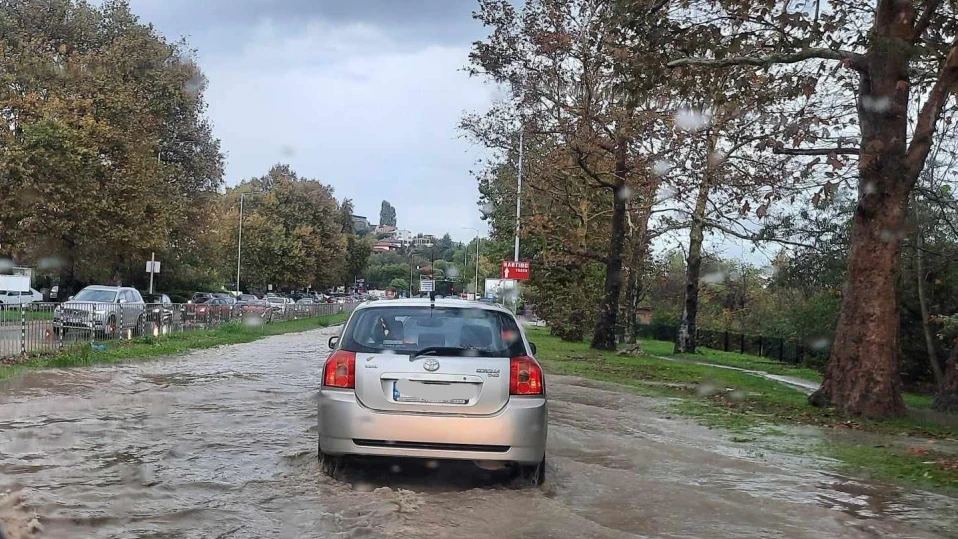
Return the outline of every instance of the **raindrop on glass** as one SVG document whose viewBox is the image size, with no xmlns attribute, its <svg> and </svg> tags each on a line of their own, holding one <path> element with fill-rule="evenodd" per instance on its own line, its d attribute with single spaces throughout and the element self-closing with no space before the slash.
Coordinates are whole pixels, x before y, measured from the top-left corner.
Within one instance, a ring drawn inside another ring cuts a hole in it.
<svg viewBox="0 0 958 539">
<path fill-rule="evenodd" d="M 401 468 L 398 464 L 395 464 L 390 467 L 390 471 L 395 474 L 401 473 L 402 469 Z"/>
<path fill-rule="evenodd" d="M 863 109 L 875 112 L 883 112 L 888 110 L 891 105 L 891 100 L 889 97 L 885 96 L 874 97 L 865 95 L 861 100 L 862 107 Z"/>
<path fill-rule="evenodd" d="M 44 257 L 39 260 L 36 267 L 40 270 L 49 271 L 54 271 L 60 269 L 64 264 L 63 260 L 56 256 L 51 256 L 47 257 Z"/>
<path fill-rule="evenodd" d="M 826 351 L 829 347 L 831 343 L 830 339 L 826 337 L 818 337 L 809 340 L 808 344 L 813 350 L 820 351 Z"/>
<path fill-rule="evenodd" d="M 706 397 L 714 394 L 718 391 L 718 387 L 714 384 L 706 382 L 706 383 L 699 384 L 696 388 L 696 392 L 698 396 L 702 397 Z"/>
<path fill-rule="evenodd" d="M 721 270 L 715 270 L 707 273 L 703 275 L 701 279 L 703 283 L 710 284 L 717 284 L 723 282 L 725 279 L 725 273 Z"/>
<path fill-rule="evenodd" d="M 662 176 L 668 173 L 671 169 L 672 165 L 669 161 L 660 159 L 656 161 L 653 165 L 653 173 L 658 176 Z"/>
<path fill-rule="evenodd" d="M 698 131 L 708 126 L 711 121 L 711 114 L 696 110 L 687 108 L 682 108 L 675 114 L 675 125 L 680 129 L 692 132 Z"/>
</svg>

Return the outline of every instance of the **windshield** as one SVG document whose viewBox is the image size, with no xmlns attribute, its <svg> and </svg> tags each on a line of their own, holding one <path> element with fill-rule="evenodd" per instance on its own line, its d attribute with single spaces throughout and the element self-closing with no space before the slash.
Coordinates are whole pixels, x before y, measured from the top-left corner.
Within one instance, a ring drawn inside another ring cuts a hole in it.
<svg viewBox="0 0 958 539">
<path fill-rule="evenodd" d="M 117 291 L 113 290 L 95 289 L 88 289 L 81 290 L 76 296 L 74 296 L 73 301 L 88 302 L 106 302 L 113 303 L 117 295 Z"/>
<path fill-rule="evenodd" d="M 352 317 L 343 335 L 342 348 L 349 351 L 370 353 L 381 352 L 405 354 L 415 354 L 434 347 L 442 355 L 458 355 L 488 357 L 513 357 L 526 355 L 525 346 L 515 319 L 509 314 L 489 309 L 437 307 L 386 307 L 362 309 Z"/>
</svg>

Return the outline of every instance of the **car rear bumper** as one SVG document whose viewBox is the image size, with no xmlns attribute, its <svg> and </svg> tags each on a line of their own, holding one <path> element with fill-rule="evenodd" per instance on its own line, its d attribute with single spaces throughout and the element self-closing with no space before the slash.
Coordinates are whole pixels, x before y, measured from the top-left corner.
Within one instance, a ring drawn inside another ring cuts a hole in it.
<svg viewBox="0 0 958 539">
<path fill-rule="evenodd" d="M 335 455 L 360 455 L 514 462 L 522 464 L 540 463 L 545 453 L 547 431 L 547 412 L 546 399 L 541 397 L 512 397 L 507 406 L 495 414 L 480 416 L 452 415 L 437 415 L 374 411 L 360 404 L 352 390 L 324 389 L 320 392 L 318 407 L 320 444 L 324 453 Z"/>
</svg>

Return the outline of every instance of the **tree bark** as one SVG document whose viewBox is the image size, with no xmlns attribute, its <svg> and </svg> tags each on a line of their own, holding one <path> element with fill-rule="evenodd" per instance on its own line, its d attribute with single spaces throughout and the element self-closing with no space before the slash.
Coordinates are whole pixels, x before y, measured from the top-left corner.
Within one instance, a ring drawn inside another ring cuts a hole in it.
<svg viewBox="0 0 958 539">
<path fill-rule="evenodd" d="M 637 222 L 632 233 L 631 258 L 629 271 L 630 279 L 627 299 L 628 311 L 628 343 L 633 344 L 637 343 L 639 330 L 637 311 L 643 296 L 643 284 L 642 279 L 645 269 L 645 259 L 647 255 L 649 242 L 648 233 L 648 224 L 651 214 L 651 207 L 647 206 L 642 208 L 637 216 Z"/>
<path fill-rule="evenodd" d="M 619 135 L 616 139 L 615 154 L 615 172 L 617 179 L 617 185 L 613 193 L 613 206 L 609 252 L 607 257 L 603 299 L 600 305 L 591 345 L 592 349 L 616 350 L 616 326 L 623 278 L 622 271 L 623 262 L 622 257 L 625 241 L 625 225 L 628 200 L 630 196 L 624 180 L 628 172 L 628 138 Z"/>
<path fill-rule="evenodd" d="M 674 353 L 694 353 L 696 349 L 696 325 L 701 265 L 701 257 L 702 245 L 704 240 L 705 216 L 711 185 L 712 167 L 711 162 L 716 146 L 716 136 L 710 135 L 707 147 L 707 162 L 698 193 L 690 227 L 689 248 L 686 271 L 686 285 L 682 318 L 675 342 Z"/>
<path fill-rule="evenodd" d="M 896 283 L 900 267 L 901 242 L 910 192 L 924 159 L 916 172 L 908 165 L 907 136 L 907 113 L 909 101 L 909 69 L 911 20 L 904 11 L 906 3 L 881 2 L 875 16 L 873 43 L 869 50 L 859 86 L 858 111 L 862 137 L 859 167 L 858 203 L 853 220 L 846 280 L 835 337 L 821 387 L 808 398 L 813 405 L 832 405 L 843 413 L 866 417 L 900 416 L 905 410 L 899 373 L 899 326 Z M 887 108 L 868 105 L 878 99 L 891 101 Z"/>
<path fill-rule="evenodd" d="M 930 365 L 933 373 L 936 384 L 936 388 L 940 391 L 943 389 L 944 379 L 943 373 L 937 357 L 933 334 L 929 319 L 930 317 L 928 309 L 924 283 L 925 279 L 925 274 L 923 264 L 923 232 L 919 222 L 916 232 L 915 248 L 917 281 L 917 289 L 922 320 L 922 327 Z"/>
<path fill-rule="evenodd" d="M 626 203 L 623 193 L 626 186 L 622 185 L 615 191 L 612 217 L 610 245 L 606 269 L 603 300 L 601 302 L 591 345 L 592 349 L 616 350 L 616 334 L 617 314 L 622 284 L 622 254 L 624 246 L 625 233 Z"/>
<path fill-rule="evenodd" d="M 937 393 L 932 406 L 936 411 L 945 412 L 958 412 L 958 337 L 956 337 L 952 345 L 948 360 L 947 361 L 942 385 Z"/>
</svg>

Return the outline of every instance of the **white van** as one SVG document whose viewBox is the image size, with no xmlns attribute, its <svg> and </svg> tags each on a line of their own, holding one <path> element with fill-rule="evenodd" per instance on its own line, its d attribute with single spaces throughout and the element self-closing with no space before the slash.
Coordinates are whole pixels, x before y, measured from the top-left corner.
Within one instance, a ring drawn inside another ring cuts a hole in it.
<svg viewBox="0 0 958 539">
<path fill-rule="evenodd" d="M 0 304 L 9 305 L 31 304 L 31 303 L 43 301 L 43 295 L 36 290 L 31 288 L 29 292 L 13 291 L 8 291 L 0 290 Z"/>
</svg>

